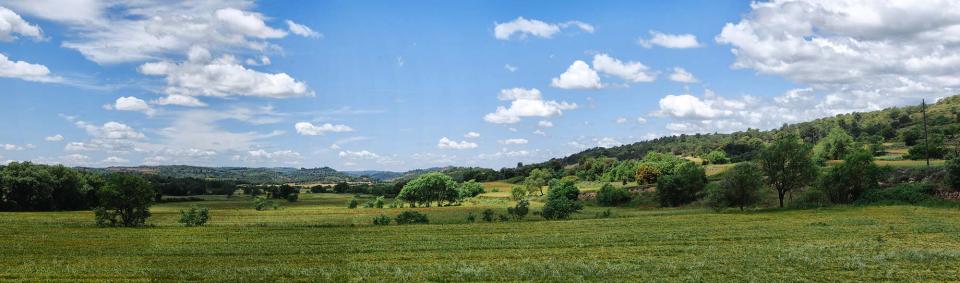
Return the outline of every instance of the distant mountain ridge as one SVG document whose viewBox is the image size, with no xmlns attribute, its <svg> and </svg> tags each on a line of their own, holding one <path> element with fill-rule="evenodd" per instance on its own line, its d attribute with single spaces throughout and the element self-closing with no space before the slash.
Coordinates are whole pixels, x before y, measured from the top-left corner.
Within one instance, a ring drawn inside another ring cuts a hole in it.
<svg viewBox="0 0 960 283">
<path fill-rule="evenodd" d="M 263 168 L 231 167 L 208 167 L 181 165 L 162 165 L 157 166 L 114 167 L 100 168 L 79 168 L 83 170 L 103 172 L 128 172 L 168 177 L 230 180 L 247 183 L 272 183 L 276 184 L 289 183 L 331 183 L 370 180 L 366 178 L 353 176 L 343 173 L 329 167 L 311 168 L 293 168 L 285 167 Z"/>
</svg>

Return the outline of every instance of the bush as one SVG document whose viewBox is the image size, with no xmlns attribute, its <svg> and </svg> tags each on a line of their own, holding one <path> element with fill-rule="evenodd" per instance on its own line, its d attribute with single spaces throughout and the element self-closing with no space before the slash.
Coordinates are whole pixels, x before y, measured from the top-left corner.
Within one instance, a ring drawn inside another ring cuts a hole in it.
<svg viewBox="0 0 960 283">
<path fill-rule="evenodd" d="M 466 218 L 467 221 L 472 223 L 476 221 L 476 216 L 473 212 L 469 212 Z"/>
<path fill-rule="evenodd" d="M 156 194 L 148 181 L 141 177 L 136 175 L 118 173 L 110 175 L 106 184 L 101 190 L 96 193 L 100 206 L 94 209 L 95 213 L 95 220 L 98 226 L 104 227 L 111 226 L 116 226 L 131 227 L 144 225 L 146 220 L 150 215 L 149 208 L 153 201 Z"/>
<path fill-rule="evenodd" d="M 491 209 L 485 209 L 482 213 L 482 219 L 487 222 L 492 222 L 494 219 L 495 212 Z"/>
<path fill-rule="evenodd" d="M 298 193 L 292 193 L 294 194 L 289 194 L 284 198 L 289 202 L 294 202 L 298 201 L 299 195 Z"/>
<path fill-rule="evenodd" d="M 509 221 L 509 217 L 506 215 L 501 214 L 499 215 L 498 216 L 498 220 L 502 222 L 504 222 Z"/>
<path fill-rule="evenodd" d="M 719 150 L 714 150 L 702 156 L 704 166 L 705 164 L 724 164 L 729 163 L 729 159 L 725 151 Z"/>
<path fill-rule="evenodd" d="M 547 197 L 547 201 L 544 205 L 541 215 L 546 219 L 566 219 L 573 213 L 583 208 L 583 206 L 578 200 L 579 194 L 579 190 L 573 182 L 565 181 L 559 181 L 550 183 L 550 188 Z"/>
<path fill-rule="evenodd" d="M 390 218 L 387 216 L 381 214 L 373 219 L 373 224 L 376 225 L 387 225 L 391 222 L 391 218 Z"/>
<path fill-rule="evenodd" d="M 515 219 L 520 220 L 524 218 L 528 214 L 529 210 L 529 201 L 525 200 L 521 200 L 513 207 L 507 207 L 508 214 L 512 215 Z"/>
<path fill-rule="evenodd" d="M 946 162 L 945 167 L 947 174 L 946 183 L 947 181 L 948 186 L 954 190 L 960 190 L 960 157 L 953 157 Z"/>
<path fill-rule="evenodd" d="M 876 189 L 865 192 L 861 198 L 855 203 L 860 204 L 922 204 L 932 202 L 937 200 L 937 198 L 927 193 L 931 189 L 922 184 L 914 183 L 909 184 L 900 184 L 896 186 L 882 189 Z"/>
<path fill-rule="evenodd" d="M 830 202 L 826 193 L 822 189 L 818 188 L 808 188 L 800 193 L 798 197 L 791 202 L 790 206 L 796 208 L 813 208 L 829 206 Z"/>
<path fill-rule="evenodd" d="M 189 209 L 180 211 L 181 216 L 178 222 L 188 227 L 201 226 L 207 222 L 209 218 L 209 212 L 208 208 L 204 207 L 200 208 L 194 206 Z"/>
<path fill-rule="evenodd" d="M 828 199 L 833 203 L 851 203 L 860 198 L 861 194 L 878 187 L 881 175 L 880 168 L 873 161 L 873 156 L 865 150 L 860 149 L 853 152 L 846 156 L 843 163 L 834 166 L 821 178 L 819 186 L 827 195 Z"/>
<path fill-rule="evenodd" d="M 674 207 L 686 204 L 697 200 L 703 193 L 707 180 L 704 169 L 700 166 L 696 165 L 691 162 L 686 162 L 676 167 L 674 174 L 662 176 L 658 179 L 657 186 L 657 193 L 660 204 L 665 207 Z"/>
<path fill-rule="evenodd" d="M 265 196 L 257 196 L 253 198 L 254 208 L 259 211 L 266 209 L 268 207 L 272 207 L 277 210 L 278 206 L 273 200 L 268 198 Z"/>
<path fill-rule="evenodd" d="M 596 199 L 598 204 L 602 206 L 615 206 L 627 203 L 631 200 L 631 194 L 627 189 L 623 188 L 617 188 L 610 184 L 604 184 L 597 194 Z"/>
<path fill-rule="evenodd" d="M 311 187 L 309 191 L 312 193 L 323 193 L 327 192 L 326 187 L 325 189 L 322 185 L 319 185 Z"/>
<path fill-rule="evenodd" d="M 460 198 L 465 198 L 474 197 L 484 192 L 484 190 L 481 184 L 473 180 L 471 180 L 461 184 L 458 189 L 458 191 Z"/>
<path fill-rule="evenodd" d="M 752 206 L 760 202 L 762 197 L 763 179 L 762 173 L 758 167 L 752 163 L 745 162 L 736 164 L 731 170 L 725 173 L 718 186 L 712 186 L 707 192 L 706 202 L 708 206 L 718 210 L 727 207 L 738 207 L 742 211 L 745 207 Z"/>
<path fill-rule="evenodd" d="M 354 197 L 353 197 L 349 200 L 348 200 L 346 204 L 347 208 L 352 209 L 358 208 L 357 207 L 359 202 L 355 195 Z"/>
<path fill-rule="evenodd" d="M 610 209 L 607 209 L 602 212 L 600 212 L 596 214 L 596 218 L 608 218 L 612 216 L 612 213 Z"/>
<path fill-rule="evenodd" d="M 405 211 L 396 216 L 395 221 L 396 223 L 401 225 L 404 224 L 424 224 L 428 223 L 428 219 L 426 215 L 415 211 Z"/>
<path fill-rule="evenodd" d="M 525 198 L 529 195 L 529 191 L 523 186 L 514 186 L 511 191 L 511 199 L 517 201 L 521 200 Z"/>
<path fill-rule="evenodd" d="M 377 208 L 383 208 L 384 204 L 384 197 L 382 196 L 380 196 L 375 199 L 374 199 L 372 203 L 372 207 Z"/>
</svg>

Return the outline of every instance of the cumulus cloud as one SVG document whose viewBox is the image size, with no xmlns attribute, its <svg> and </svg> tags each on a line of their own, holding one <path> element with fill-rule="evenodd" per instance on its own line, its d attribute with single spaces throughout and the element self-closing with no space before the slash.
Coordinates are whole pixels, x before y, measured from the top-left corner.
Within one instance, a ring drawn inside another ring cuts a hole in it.
<svg viewBox="0 0 960 283">
<path fill-rule="evenodd" d="M 203 107 L 207 106 L 207 104 L 194 97 L 183 95 L 172 94 L 150 102 L 157 105 L 173 105 L 191 107 Z"/>
<path fill-rule="evenodd" d="M 620 117 L 616 119 L 615 122 L 619 124 L 623 124 L 627 122 L 627 119 L 624 117 Z"/>
<path fill-rule="evenodd" d="M 505 64 L 504 67 L 507 71 L 512 72 L 514 72 L 518 70 L 519 68 L 515 66 L 509 64 Z"/>
<path fill-rule="evenodd" d="M 113 109 L 120 111 L 129 111 L 142 112 L 146 114 L 151 116 L 155 114 L 156 110 L 152 108 L 148 105 L 146 101 L 132 96 L 127 97 L 120 97 L 114 102 Z"/>
<path fill-rule="evenodd" d="M 71 142 L 67 144 L 66 144 L 64 148 L 65 151 L 92 151 L 96 150 L 96 147 L 92 145 L 86 143 L 80 142 Z"/>
<path fill-rule="evenodd" d="M 618 140 L 614 138 L 608 137 L 604 137 L 602 138 L 597 138 L 593 139 L 597 146 L 600 147 L 608 148 L 618 146 L 624 144 Z"/>
<path fill-rule="evenodd" d="M 466 138 L 476 138 L 480 137 L 480 134 L 476 132 L 472 132 L 472 131 L 467 133 L 463 136 Z"/>
<path fill-rule="evenodd" d="M 735 58 L 733 68 L 754 70 L 762 74 L 775 75 L 811 88 L 826 95 L 817 106 L 836 112 L 872 110 L 918 102 L 921 97 L 930 99 L 954 94 L 960 86 L 960 80 L 956 75 L 960 67 L 960 3 L 952 1 L 935 1 L 922 4 L 893 1 L 817 0 L 793 1 L 775 1 L 751 3 L 751 10 L 739 22 L 726 24 L 716 38 L 717 42 L 730 45 Z"/>
<path fill-rule="evenodd" d="M 528 142 L 528 140 L 520 138 L 514 138 L 516 139 L 511 139 L 499 140 L 498 142 L 505 145 L 518 145 L 527 144 Z"/>
<path fill-rule="evenodd" d="M 675 67 L 669 77 L 669 79 L 676 82 L 687 83 L 697 83 L 698 81 L 693 74 L 680 67 Z"/>
<path fill-rule="evenodd" d="M 63 135 L 57 134 L 56 135 L 50 136 L 45 137 L 45 141 L 52 142 L 56 142 L 63 141 L 64 139 Z"/>
<path fill-rule="evenodd" d="M 582 60 L 575 60 L 567 69 L 567 70 L 558 77 L 552 79 L 551 86 L 564 89 L 598 89 L 602 87 L 598 73 Z"/>
<path fill-rule="evenodd" d="M 494 32 L 495 39 L 504 40 L 508 40 L 512 38 L 525 38 L 528 36 L 533 36 L 543 38 L 550 38 L 565 28 L 574 27 L 586 32 L 590 33 L 594 32 L 594 27 L 589 24 L 577 21 L 571 21 L 553 24 L 534 19 L 527 19 L 519 17 L 512 21 L 504 23 L 495 23 Z"/>
<path fill-rule="evenodd" d="M 41 30 L 38 26 L 31 24 L 26 21 L 19 15 L 6 7 L 0 6 L 0 41 L 4 41 L 9 42 L 15 40 L 18 36 L 30 37 L 38 40 L 43 38 Z"/>
<path fill-rule="evenodd" d="M 668 95 L 659 101 L 660 114 L 677 118 L 696 118 L 709 119 L 732 115 L 732 111 L 720 109 L 714 107 L 714 101 L 710 100 L 702 100 L 695 96 L 688 94 L 680 95 Z"/>
<path fill-rule="evenodd" d="M 115 156 L 109 156 L 101 161 L 101 163 L 106 164 L 120 164 L 127 163 L 130 161 L 129 160 Z"/>
<path fill-rule="evenodd" d="M 660 47 L 677 49 L 692 48 L 700 47 L 701 45 L 693 34 L 667 34 L 652 30 L 648 32 L 652 37 L 648 39 L 640 38 L 637 41 L 640 45 L 646 48 L 651 48 L 655 45 Z"/>
<path fill-rule="evenodd" d="M 62 80 L 59 77 L 51 76 L 49 69 L 46 66 L 38 64 L 34 64 L 23 61 L 15 61 L 11 60 L 4 54 L 0 53 L 0 77 L 13 78 L 29 81 L 42 82 L 57 82 Z"/>
<path fill-rule="evenodd" d="M 299 122 L 295 124 L 296 133 L 307 136 L 316 136 L 323 135 L 329 132 L 350 132 L 354 130 L 347 125 L 326 123 L 318 126 L 312 124 L 308 122 Z"/>
<path fill-rule="evenodd" d="M 651 82 L 656 80 L 657 73 L 650 71 L 648 67 L 639 62 L 623 62 L 606 54 L 598 54 L 594 56 L 592 64 L 595 70 L 607 74 L 616 76 L 628 82 Z M 597 84 L 599 87 L 599 82 Z"/>
<path fill-rule="evenodd" d="M 546 120 L 542 120 L 538 122 L 538 126 L 544 128 L 550 128 L 554 126 L 554 124 L 550 121 Z"/>
<path fill-rule="evenodd" d="M 296 80 L 285 73 L 264 73 L 247 68 L 238 62 L 234 56 L 226 55 L 211 60 L 209 51 L 200 47 L 194 47 L 190 52 L 188 61 L 180 63 L 165 61 L 146 63 L 140 66 L 139 70 L 142 74 L 154 76 L 164 76 L 167 86 L 164 91 L 169 95 L 226 97 L 231 96 L 251 96 L 275 98 L 284 98 L 313 95 L 304 82 Z"/>
<path fill-rule="evenodd" d="M 538 89 L 527 89 L 516 88 L 502 90 L 498 96 L 499 100 L 511 100 L 511 104 L 509 108 L 500 105 L 494 113 L 489 113 L 484 116 L 484 120 L 491 123 L 504 124 L 517 123 L 524 117 L 549 117 L 561 115 L 564 110 L 569 110 L 576 109 L 577 105 L 573 103 L 550 101 L 543 100 L 541 93 Z"/>
<path fill-rule="evenodd" d="M 312 38 L 318 38 L 322 36 L 320 33 L 314 31 L 310 28 L 304 25 L 296 23 L 288 19 L 286 22 L 291 33 L 305 37 Z"/>
<path fill-rule="evenodd" d="M 352 159 L 377 159 L 381 157 L 377 154 L 366 150 L 356 151 L 352 151 L 346 150 L 348 151 L 342 151 L 337 155 L 341 158 Z"/>
<path fill-rule="evenodd" d="M 456 149 L 460 150 L 465 149 L 471 149 L 479 147 L 476 143 L 466 141 L 462 141 L 458 142 L 447 138 L 448 137 L 442 137 L 438 142 L 437 147 L 440 149 Z"/>
<path fill-rule="evenodd" d="M 2 149 L 8 151 L 17 151 L 25 149 L 21 146 L 13 144 L 0 144 L 0 149 Z"/>
</svg>

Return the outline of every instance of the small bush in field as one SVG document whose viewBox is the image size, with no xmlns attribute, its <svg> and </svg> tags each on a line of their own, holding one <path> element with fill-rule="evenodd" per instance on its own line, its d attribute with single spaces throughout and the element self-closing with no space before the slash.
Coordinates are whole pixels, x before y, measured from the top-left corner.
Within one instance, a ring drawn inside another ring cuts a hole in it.
<svg viewBox="0 0 960 283">
<path fill-rule="evenodd" d="M 351 199 L 347 201 L 347 205 L 346 206 L 351 209 L 357 208 L 359 202 L 356 197 L 352 197 Z"/>
<path fill-rule="evenodd" d="M 390 218 L 387 216 L 381 214 L 373 219 L 373 224 L 376 225 L 387 225 L 391 222 L 391 218 Z"/>
<path fill-rule="evenodd" d="M 482 213 L 482 218 L 483 220 L 488 222 L 492 222 L 494 219 L 495 212 L 491 209 L 485 209 Z"/>
<path fill-rule="evenodd" d="M 424 224 L 428 223 L 428 219 L 426 215 L 415 211 L 405 211 L 396 216 L 395 221 L 398 224 Z"/>
<path fill-rule="evenodd" d="M 471 212 L 466 216 L 467 221 L 472 223 L 476 221 L 476 215 L 472 212 Z"/>
<path fill-rule="evenodd" d="M 519 220 L 525 217 L 529 212 L 529 201 L 525 200 L 520 200 L 516 205 L 515 207 L 508 207 L 508 213 L 514 217 L 515 219 Z"/>
<path fill-rule="evenodd" d="M 181 217 L 178 222 L 188 227 L 201 226 L 205 224 L 209 219 L 209 212 L 208 208 L 204 207 L 200 208 L 194 206 L 189 209 L 180 211 Z"/>
<path fill-rule="evenodd" d="M 501 214 L 499 215 L 498 216 L 498 220 L 502 222 L 504 222 L 509 221 L 509 217 L 507 215 Z"/>
</svg>

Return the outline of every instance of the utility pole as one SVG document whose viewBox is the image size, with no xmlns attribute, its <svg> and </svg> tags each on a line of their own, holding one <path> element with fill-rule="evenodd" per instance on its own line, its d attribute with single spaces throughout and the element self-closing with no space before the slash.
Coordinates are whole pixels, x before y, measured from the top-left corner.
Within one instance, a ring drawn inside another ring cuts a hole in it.
<svg viewBox="0 0 960 283">
<path fill-rule="evenodd" d="M 922 105 L 921 103 L 923 122 L 924 137 L 925 143 L 925 149 L 926 165 L 929 169 L 930 166 L 929 143 L 927 127 L 926 110 L 925 101 L 926 100 L 922 99 Z"/>
</svg>

